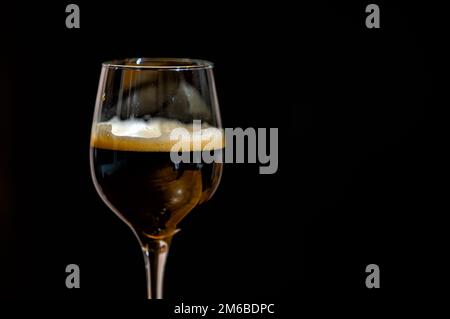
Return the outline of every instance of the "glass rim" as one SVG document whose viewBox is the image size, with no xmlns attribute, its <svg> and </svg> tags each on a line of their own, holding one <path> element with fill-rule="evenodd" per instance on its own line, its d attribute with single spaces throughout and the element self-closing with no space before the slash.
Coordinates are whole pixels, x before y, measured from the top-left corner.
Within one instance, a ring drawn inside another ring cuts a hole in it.
<svg viewBox="0 0 450 319">
<path fill-rule="evenodd" d="M 117 59 L 109 61 L 103 62 L 102 66 L 107 68 L 122 69 L 147 70 L 159 70 L 174 71 L 187 70 L 210 69 L 214 67 L 213 63 L 209 61 L 200 59 L 182 58 L 172 58 L 164 57 L 166 58 L 148 57 L 140 57 L 136 58 L 131 58 Z"/>
</svg>

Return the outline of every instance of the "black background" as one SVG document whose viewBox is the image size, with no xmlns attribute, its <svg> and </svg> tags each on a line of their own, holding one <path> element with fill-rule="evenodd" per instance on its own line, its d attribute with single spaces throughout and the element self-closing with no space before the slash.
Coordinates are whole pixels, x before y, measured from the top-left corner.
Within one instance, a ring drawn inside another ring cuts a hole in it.
<svg viewBox="0 0 450 319">
<path fill-rule="evenodd" d="M 41 2 L 33 4 L 2 5 L 2 106 L 2 172 L 2 209 L 3 281 L 1 290 L 10 296 L 67 298 L 80 297 L 107 298 L 145 298 L 145 277 L 141 252 L 131 231 L 101 202 L 90 179 L 88 154 L 89 136 L 101 62 L 116 58 L 146 56 L 192 57 L 215 61 L 215 73 L 224 127 L 279 127 L 279 169 L 276 175 L 259 175 L 256 164 L 226 164 L 221 186 L 211 201 L 188 215 L 174 241 L 167 266 L 165 296 L 171 298 L 278 300 L 297 296 L 371 298 L 384 293 L 403 294 L 432 282 L 439 270 L 436 252 L 440 234 L 438 217 L 443 189 L 439 186 L 443 127 L 438 122 L 435 70 L 437 66 L 433 25 L 434 9 L 400 2 L 393 3 L 377 2 L 381 9 L 381 29 L 365 28 L 365 1 L 325 1 L 287 6 L 281 3 L 260 4 L 246 8 L 241 3 L 164 5 L 150 1 L 99 2 L 77 1 L 81 11 L 81 29 L 66 29 L 66 2 L 52 4 Z M 377 291 L 365 288 L 365 267 L 372 262 L 381 267 L 381 289 Z M 82 289 L 65 289 L 65 265 L 72 263 L 80 265 Z"/>
</svg>

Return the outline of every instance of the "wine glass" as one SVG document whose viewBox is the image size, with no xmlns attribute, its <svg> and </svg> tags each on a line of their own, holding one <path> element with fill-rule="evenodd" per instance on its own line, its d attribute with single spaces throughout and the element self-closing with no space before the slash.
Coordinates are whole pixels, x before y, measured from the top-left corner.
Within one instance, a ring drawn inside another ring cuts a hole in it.
<svg viewBox="0 0 450 319">
<path fill-rule="evenodd" d="M 213 75 L 213 63 L 203 60 L 168 58 L 134 58 L 103 63 L 93 119 L 90 148 L 91 173 L 97 192 L 110 209 L 120 217 L 134 232 L 143 250 L 147 277 L 147 294 L 149 299 L 161 299 L 164 267 L 172 237 L 178 231 L 177 224 L 193 209 L 210 198 L 218 186 L 222 172 L 221 156 L 224 146 L 221 122 Z M 214 161 L 204 161 L 203 154 L 214 153 Z"/>
</svg>

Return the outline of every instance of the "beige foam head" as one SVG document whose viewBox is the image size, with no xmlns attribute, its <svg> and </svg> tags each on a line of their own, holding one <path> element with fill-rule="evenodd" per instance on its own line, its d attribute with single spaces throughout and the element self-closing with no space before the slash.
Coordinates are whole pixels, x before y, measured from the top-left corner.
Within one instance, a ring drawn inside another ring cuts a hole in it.
<svg viewBox="0 0 450 319">
<path fill-rule="evenodd" d="M 113 150 L 144 152 L 198 151 L 221 149 L 225 146 L 223 130 L 218 128 L 212 127 L 204 123 L 198 128 L 192 125 L 184 124 L 178 121 L 161 118 L 155 118 L 147 121 L 136 119 L 130 119 L 122 121 L 114 117 L 111 121 L 97 123 L 93 130 L 91 140 L 91 147 Z"/>
</svg>

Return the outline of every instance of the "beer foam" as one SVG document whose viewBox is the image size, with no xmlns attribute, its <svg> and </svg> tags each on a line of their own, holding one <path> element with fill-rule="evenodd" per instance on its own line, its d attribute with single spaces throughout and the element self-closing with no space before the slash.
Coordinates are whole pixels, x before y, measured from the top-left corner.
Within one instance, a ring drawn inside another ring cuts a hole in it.
<svg viewBox="0 0 450 319">
<path fill-rule="evenodd" d="M 153 152 L 190 151 L 197 151 L 221 149 L 225 147 L 223 130 L 202 122 L 201 125 L 185 124 L 178 121 L 164 118 L 153 118 L 148 121 L 134 118 L 122 120 L 115 117 L 108 121 L 97 123 L 93 129 L 91 141 L 91 147 L 114 150 L 130 151 Z"/>
</svg>

